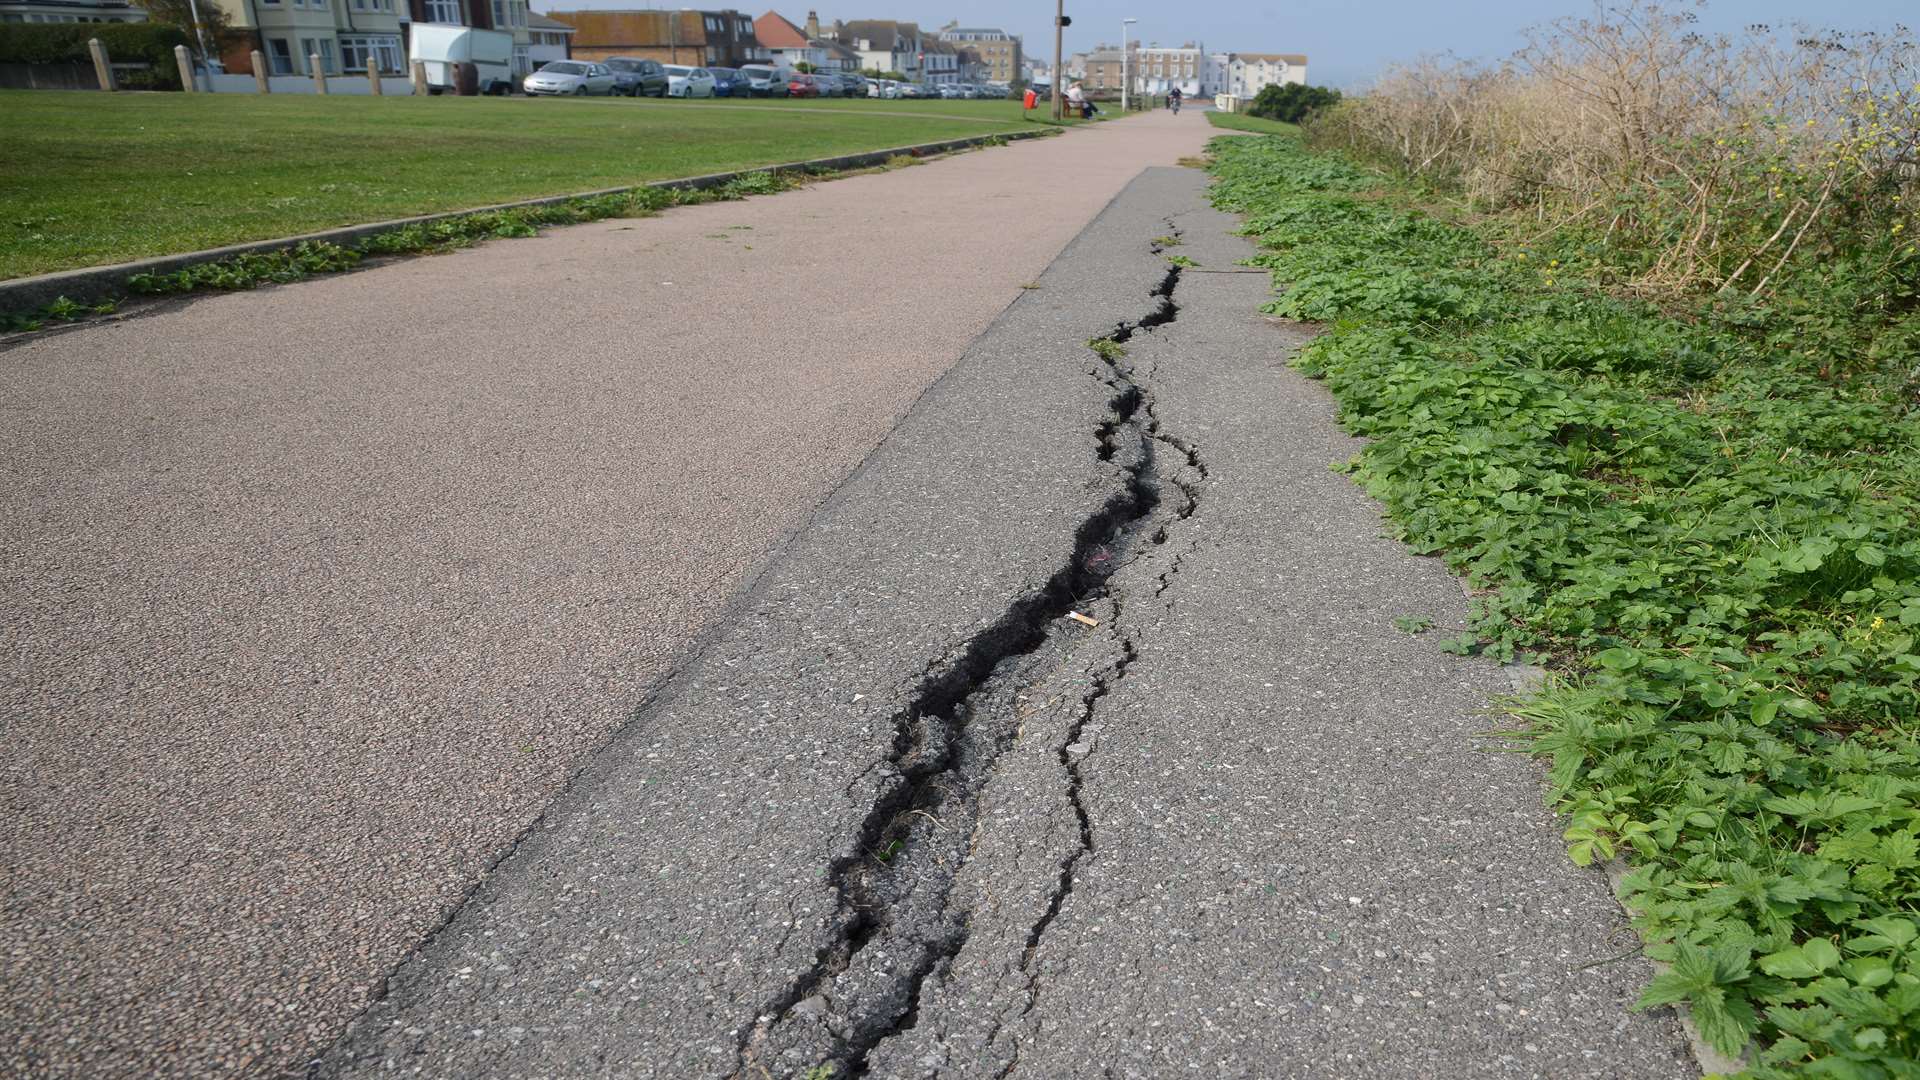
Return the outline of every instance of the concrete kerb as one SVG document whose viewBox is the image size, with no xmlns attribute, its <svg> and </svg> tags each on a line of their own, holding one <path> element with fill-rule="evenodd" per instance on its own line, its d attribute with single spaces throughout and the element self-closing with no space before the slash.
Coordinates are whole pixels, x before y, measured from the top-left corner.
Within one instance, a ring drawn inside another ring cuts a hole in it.
<svg viewBox="0 0 1920 1080">
<path fill-rule="evenodd" d="M 237 256 L 286 250 L 303 243 L 322 242 L 344 245 L 412 226 L 437 223 L 491 212 L 546 206 L 582 199 L 624 194 L 647 188 L 667 190 L 713 188 L 753 174 L 773 172 L 841 171 L 878 166 L 895 157 L 949 153 L 991 144 L 1059 135 L 1065 129 L 1049 128 L 982 135 L 746 169 L 528 199 L 461 210 L 384 221 L 172 255 L 0 281 L 0 312 L 28 313 L 45 307 L 63 298 L 84 304 L 129 296 L 128 280 L 137 274 L 164 274 Z"/>
</svg>

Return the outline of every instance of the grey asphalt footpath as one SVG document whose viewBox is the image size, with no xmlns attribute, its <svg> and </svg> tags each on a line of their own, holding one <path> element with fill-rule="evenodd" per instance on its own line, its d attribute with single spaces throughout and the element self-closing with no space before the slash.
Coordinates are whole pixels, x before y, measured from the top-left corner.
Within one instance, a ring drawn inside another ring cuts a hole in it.
<svg viewBox="0 0 1920 1080">
<path fill-rule="evenodd" d="M 0 715 L 9 751 L 0 761 L 1 1075 L 79 1077 L 278 1075 L 329 1043 L 703 634 L 727 616 L 729 600 L 1009 302 L 1036 303 L 1023 288 L 1141 167 L 1198 152 L 1210 132 L 1201 118 L 1147 117 L 770 197 L 596 223 L 279 288 L 147 308 L 140 316 L 27 339 L 0 354 Z M 809 744 L 778 745 L 792 730 L 642 726 L 662 753 L 661 782 L 697 769 L 725 795 L 786 799 L 786 778 L 814 784 L 865 746 L 878 713 L 849 694 Z M 919 643 L 924 664 L 996 598 L 1012 569 L 906 533 L 886 552 L 847 532 L 842 556 L 897 560 L 954 586 L 905 622 L 874 616 L 892 596 L 852 580 L 829 601 L 867 639 Z M 763 827 L 747 802 L 673 835 L 684 851 L 650 870 L 705 864 L 679 915 L 695 936 L 751 909 L 714 899 L 721 880 L 778 872 L 842 843 L 836 818 L 784 823 L 794 854 L 732 865 L 718 831 Z M 951 459 L 923 464 L 926 486 L 997 530 L 991 498 L 997 469 L 1024 467 L 1058 490 L 1058 505 L 1006 507 L 1036 535 L 1080 496 L 1049 459 L 986 460 L 953 438 Z M 724 1000 L 725 961 L 668 940 L 650 956 L 687 986 Z M 775 628 L 824 651 L 852 647 L 795 613 Z M 1069 398 L 1018 402 L 1067 409 L 1052 438 L 1084 440 Z M 1008 367 L 1005 398 L 1053 391 L 1019 384 Z"/>
<path fill-rule="evenodd" d="M 778 558 L 719 636 L 614 743 L 320 1063 L 318 1076 L 653 1077 L 1686 1076 L 1685 1043 L 1670 1013 L 1626 1011 L 1648 972 L 1602 877 L 1566 862 L 1535 765 L 1478 741 L 1503 673 L 1393 629 L 1399 614 L 1458 624 L 1464 606 L 1445 570 L 1386 539 L 1377 506 L 1327 467 L 1353 453 L 1324 393 L 1283 366 L 1304 333 L 1259 317 L 1264 275 L 1219 273 L 1250 250 L 1204 202 L 1199 173 L 1154 168 L 1133 183 L 977 342 Z M 1201 266 L 1174 271 L 1173 250 Z"/>
<path fill-rule="evenodd" d="M 321 1075 L 726 1077 L 763 1068 L 785 1076 L 836 1058 L 838 1046 L 790 1056 L 749 1047 L 757 1023 L 807 1015 L 823 966 L 859 934 L 843 870 L 874 862 L 868 819 L 912 811 L 891 801 L 941 777 L 910 776 L 899 760 L 925 746 L 902 747 L 902 719 L 999 660 L 978 650 L 1017 649 L 1030 628 L 1007 614 L 1073 562 L 1081 523 L 1098 516 L 1125 480 L 1119 464 L 1099 458 L 1095 437 L 1113 397 L 1083 343 L 1148 308 L 1161 268 L 1131 255 L 1160 218 L 1132 199 L 1108 208 L 965 354 L 782 553 L 715 639 L 596 761 L 439 936 L 393 978 L 390 996 L 361 1017 L 319 1070 Z M 847 1018 L 848 1029 L 898 1022 L 895 1016 Z"/>
<path fill-rule="evenodd" d="M 1127 195 L 1164 205 L 1189 267 L 1172 290 L 1173 320 L 1129 338 L 1123 364 L 1146 398 L 1163 491 L 1156 537 L 1109 580 L 1100 635 L 1027 690 L 1026 752 L 1007 756 L 983 796 L 985 828 L 953 894 L 969 907 L 970 937 L 942 977 L 924 988 L 915 1025 L 871 1056 L 873 1075 L 964 1077 L 1675 1077 L 1698 1075 L 1673 1015 L 1627 1011 L 1651 972 L 1599 872 L 1575 868 L 1563 854 L 1537 765 L 1476 737 L 1497 724 L 1488 702 L 1511 688 L 1495 664 L 1443 654 L 1434 638 L 1398 632 L 1397 615 L 1460 627 L 1466 604 L 1439 561 L 1413 557 L 1388 536 L 1377 504 L 1329 468 L 1356 452 L 1324 390 L 1284 366 L 1309 333 L 1256 313 L 1269 291 L 1264 274 L 1219 273 L 1253 252 L 1228 217 L 1202 205 L 1201 181 L 1191 172 L 1152 169 Z M 1052 891 L 1035 892 L 1033 865 L 1065 851 L 1067 871 Z"/>
</svg>

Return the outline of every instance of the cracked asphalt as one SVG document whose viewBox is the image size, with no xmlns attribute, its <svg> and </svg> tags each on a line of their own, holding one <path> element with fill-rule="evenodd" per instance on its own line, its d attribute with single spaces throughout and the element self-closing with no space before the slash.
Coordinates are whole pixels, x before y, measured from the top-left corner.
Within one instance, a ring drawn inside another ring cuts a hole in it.
<svg viewBox="0 0 1920 1080">
<path fill-rule="evenodd" d="M 768 197 L 586 225 L 257 292 L 198 298 L 0 348 L 0 717 L 10 750 L 1 762 L 1 1074 L 38 1077 L 269 1076 L 298 1068 L 330 1043 L 615 731 L 636 715 L 701 637 L 728 623 L 736 595 L 965 349 L 1140 168 L 1200 151 L 1206 124 L 1146 117 Z M 680 939 L 788 920 L 786 901 L 726 883 L 819 872 L 804 859 L 837 844 L 816 821 L 758 869 L 724 864 L 714 836 L 815 764 L 866 757 L 870 705 L 847 695 L 793 739 L 788 717 L 761 716 L 760 727 L 673 730 L 656 704 L 604 758 L 656 752 L 663 792 L 712 758 L 711 796 L 738 806 L 691 815 L 673 860 L 648 870 L 666 884 L 682 859 L 704 864 L 652 969 L 697 968 L 721 996 L 726 973 Z M 815 643 L 834 652 L 950 641 L 973 612 L 1004 606 L 1000 566 L 961 566 L 972 546 L 844 532 L 842 550 L 954 585 L 910 620 L 865 620 L 895 599 L 875 582 L 848 582 L 811 606 L 850 615 L 849 638 Z M 1058 505 L 982 506 L 977 479 L 1008 464 L 953 430 L 950 457 L 892 497 L 974 502 L 954 517 L 995 531 L 1013 513 L 1036 538 L 1073 514 L 1073 481 L 1050 469 L 1082 435 L 1071 415 L 1045 420 L 1061 450 L 1034 449 L 1026 471 L 1062 494 Z M 798 604 L 777 629 L 808 640 L 825 630 Z"/>
<path fill-rule="evenodd" d="M 318 1076 L 887 1076 L 891 1077 L 1690 1076 L 1692 1067 L 1673 1015 L 1626 1011 L 1648 973 L 1603 878 L 1565 860 L 1534 764 L 1479 741 L 1504 673 L 1393 629 L 1398 614 L 1458 623 L 1465 601 L 1437 561 L 1412 557 L 1385 536 L 1378 508 L 1327 466 L 1352 455 L 1324 392 L 1284 367 L 1305 332 L 1258 316 L 1264 276 L 1211 273 L 1250 253 L 1189 170 L 1149 169 L 981 337 L 783 550 L 711 643 L 611 745 L 320 1063 Z M 1153 239 L 1168 234 L 1198 266 L 1175 273 Z M 1104 359 L 1085 343 L 1100 336 L 1125 349 Z"/>
<path fill-rule="evenodd" d="M 1328 467 L 1354 453 L 1323 390 L 1285 367 L 1307 331 L 1259 315 L 1266 276 L 1223 272 L 1252 250 L 1205 201 L 1203 175 L 1166 166 L 1212 134 L 1195 113 L 1152 115 L 1019 147 L 765 199 L 572 230 L 43 340 L 7 356 L 8 411 L 0 643 L 25 675 L 0 675 L 9 730 L 5 1010 L 21 1037 L 0 1064 L 31 1075 L 289 1074 L 334 1077 L 1256 1077 L 1675 1077 L 1696 1074 L 1671 1013 L 1626 1011 L 1648 972 L 1602 877 L 1566 861 L 1535 764 L 1481 741 L 1503 672 L 1394 629 L 1396 615 L 1458 625 L 1465 602 L 1444 569 L 1387 539 L 1377 505 Z M 964 272 L 965 336 L 912 336 L 955 290 L 894 268 L 818 289 L 862 308 L 759 303 L 767 281 L 836 265 L 821 245 L 861 215 L 918 220 L 903 199 L 938 188 L 949 232 L 1073 164 L 1071 191 L 1020 211 L 1042 239 L 987 229 Z M 269 310 L 292 319 L 317 295 L 354 312 L 316 354 L 268 371 L 234 353 Z M 542 277 L 579 271 L 581 250 L 659 254 L 628 307 L 553 295 Z M 450 339 L 476 322 L 516 343 L 479 366 Z M 424 318 L 417 358 L 372 347 Z M 852 344 L 837 351 L 790 347 L 793 334 Z M 643 329 L 673 347 L 636 350 Z"/>
</svg>

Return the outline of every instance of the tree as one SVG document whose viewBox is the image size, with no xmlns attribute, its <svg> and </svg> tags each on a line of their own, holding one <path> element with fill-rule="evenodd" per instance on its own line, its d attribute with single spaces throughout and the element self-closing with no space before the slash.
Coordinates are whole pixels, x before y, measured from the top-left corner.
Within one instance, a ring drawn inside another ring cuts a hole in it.
<svg viewBox="0 0 1920 1080">
<path fill-rule="evenodd" d="M 1337 89 L 1288 83 L 1284 84 L 1270 84 L 1262 88 L 1245 111 L 1252 116 L 1292 123 L 1299 123 L 1311 115 L 1336 103 L 1342 98 Z"/>
<path fill-rule="evenodd" d="M 797 61 L 793 66 L 796 71 L 803 74 L 813 74 L 816 70 L 815 65 L 805 61 Z"/>
<path fill-rule="evenodd" d="M 203 62 L 218 57 L 227 45 L 246 38 L 244 34 L 234 29 L 226 10 L 215 0 L 134 0 L 136 4 L 146 11 L 151 22 L 176 27 L 186 34 L 189 47 Z M 201 55 L 202 33 L 206 49 L 211 51 L 211 56 Z M 197 29 L 195 24 L 194 9 L 196 4 L 199 18 Z"/>
</svg>

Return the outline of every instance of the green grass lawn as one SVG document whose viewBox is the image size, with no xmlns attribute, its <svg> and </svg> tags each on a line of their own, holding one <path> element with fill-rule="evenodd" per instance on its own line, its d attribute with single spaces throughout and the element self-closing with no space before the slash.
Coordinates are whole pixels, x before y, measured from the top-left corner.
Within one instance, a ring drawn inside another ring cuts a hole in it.
<svg viewBox="0 0 1920 1080">
<path fill-rule="evenodd" d="M 1207 112 L 1208 119 L 1213 126 L 1224 129 L 1271 135 L 1298 135 L 1301 129 L 1294 124 L 1240 114 L 1228 113 L 1215 110 Z"/>
<path fill-rule="evenodd" d="M 0 279 L 187 251 L 390 218 L 953 138 L 1028 129 L 1016 102 L 760 101 L 765 109 L 725 109 L 681 101 L 141 94 L 0 90 Z"/>
</svg>

